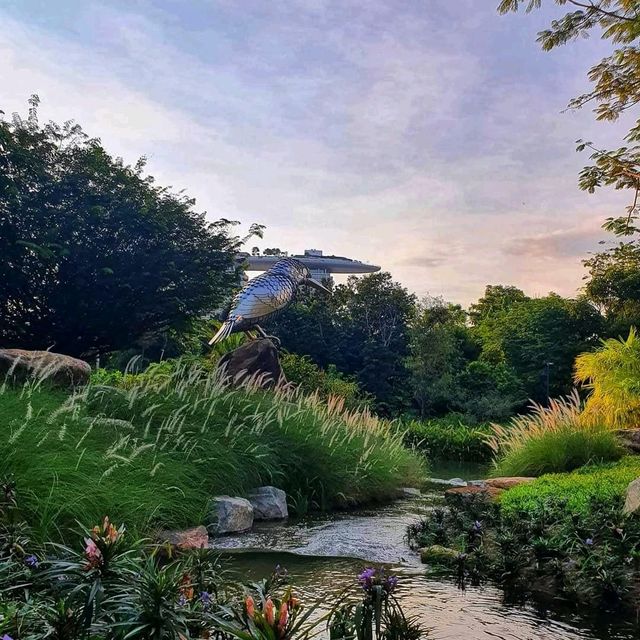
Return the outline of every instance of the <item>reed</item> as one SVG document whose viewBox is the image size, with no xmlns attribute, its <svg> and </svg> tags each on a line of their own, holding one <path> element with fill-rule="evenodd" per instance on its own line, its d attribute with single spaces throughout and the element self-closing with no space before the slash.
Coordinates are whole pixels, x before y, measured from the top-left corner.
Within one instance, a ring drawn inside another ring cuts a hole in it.
<svg viewBox="0 0 640 640">
<path fill-rule="evenodd" d="M 169 371 L 127 377 L 124 386 L 92 384 L 68 396 L 33 382 L 15 390 L 6 385 L 0 394 L 0 409 L 8 436 L 0 444 L 0 474 L 14 474 L 21 492 L 27 518 L 41 538 L 51 537 L 53 528 L 61 535 L 78 521 L 97 521 L 107 513 L 143 535 L 155 527 L 180 527 L 201 524 L 211 495 L 222 494 L 242 495 L 256 485 L 275 484 L 292 496 L 291 507 L 325 509 L 389 498 L 399 486 L 418 483 L 425 475 L 424 463 L 403 445 L 402 436 L 395 427 L 366 411 L 347 410 L 339 396 L 323 400 L 316 395 L 305 395 L 287 385 L 270 392 L 261 389 L 258 377 L 247 380 L 239 387 L 231 387 L 220 377 L 185 362 Z"/>
</svg>

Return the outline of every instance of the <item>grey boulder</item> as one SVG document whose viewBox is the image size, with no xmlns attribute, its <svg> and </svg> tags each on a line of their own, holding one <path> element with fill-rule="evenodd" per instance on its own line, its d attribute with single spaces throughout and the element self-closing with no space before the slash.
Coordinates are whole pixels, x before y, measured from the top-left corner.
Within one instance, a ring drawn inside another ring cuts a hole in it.
<svg viewBox="0 0 640 640">
<path fill-rule="evenodd" d="M 276 520 L 288 518 L 287 498 L 286 493 L 282 490 L 272 486 L 263 486 L 255 489 L 250 492 L 248 498 L 253 508 L 254 516 L 255 520 Z"/>
<path fill-rule="evenodd" d="M 5 376 L 12 384 L 21 384 L 29 379 L 44 379 L 51 385 L 64 388 L 71 388 L 87 384 L 91 374 L 91 368 L 89 364 L 82 360 L 65 355 L 46 351 L 34 351 L 19 349 L 0 349 L 0 379 L 5 380 Z"/>
<path fill-rule="evenodd" d="M 216 496 L 210 501 L 206 522 L 206 526 L 209 533 L 213 535 L 220 535 L 228 533 L 234 533 L 246 531 L 252 528 L 254 517 L 253 507 L 250 502 L 244 498 L 225 496 Z"/>
<path fill-rule="evenodd" d="M 640 507 L 640 477 L 634 480 L 627 486 L 625 498 L 625 503 L 623 509 L 623 514 L 628 515 L 637 512 Z"/>
</svg>

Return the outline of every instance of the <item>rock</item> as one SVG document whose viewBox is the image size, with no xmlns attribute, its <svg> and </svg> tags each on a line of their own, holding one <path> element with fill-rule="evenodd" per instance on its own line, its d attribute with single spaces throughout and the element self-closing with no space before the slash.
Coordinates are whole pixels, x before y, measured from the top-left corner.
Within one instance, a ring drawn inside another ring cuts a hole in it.
<svg viewBox="0 0 640 640">
<path fill-rule="evenodd" d="M 476 499 L 483 499 L 492 500 L 497 498 L 503 491 L 503 489 L 489 486 L 467 486 L 449 489 L 444 493 L 446 503 L 451 506 L 463 507 L 467 506 Z"/>
<path fill-rule="evenodd" d="M 640 429 L 621 429 L 616 431 L 616 434 L 622 445 L 631 452 L 636 454 L 640 453 Z"/>
<path fill-rule="evenodd" d="M 532 477 L 500 477 L 496 478 L 492 478 L 485 480 L 485 486 L 501 489 L 508 489 L 527 483 L 533 482 L 536 478 Z"/>
<path fill-rule="evenodd" d="M 452 566 L 456 564 L 459 558 L 460 553 L 453 549 L 439 545 L 432 545 L 421 549 L 420 550 L 420 558 L 422 563 L 427 564 L 434 564 Z"/>
<path fill-rule="evenodd" d="M 468 486 L 482 487 L 486 487 L 487 485 L 486 481 L 484 480 L 471 480 L 467 482 Z"/>
<path fill-rule="evenodd" d="M 247 531 L 252 528 L 254 517 L 253 508 L 250 502 L 244 498 L 225 496 L 216 496 L 210 501 L 206 523 L 206 527 L 209 533 L 213 535 L 217 535 Z"/>
<path fill-rule="evenodd" d="M 240 383 L 256 375 L 259 386 L 270 388 L 285 380 L 283 372 L 279 361 L 278 352 L 272 341 L 268 339 L 250 340 L 238 348 L 225 354 L 219 361 L 218 368 L 223 370 L 227 379 L 235 383 Z"/>
<path fill-rule="evenodd" d="M 421 496 L 421 492 L 419 489 L 411 487 L 403 487 L 398 489 L 398 493 L 399 497 L 417 497 Z"/>
<path fill-rule="evenodd" d="M 625 498 L 625 503 L 623 509 L 623 514 L 628 515 L 637 512 L 640 507 L 640 477 L 634 480 L 627 486 Z"/>
<path fill-rule="evenodd" d="M 435 478 L 428 478 L 426 483 L 441 485 L 451 486 L 458 487 L 463 486 L 461 487 L 467 486 L 467 482 L 460 478 L 447 479 Z"/>
<path fill-rule="evenodd" d="M 43 378 L 56 387 L 71 388 L 87 384 L 91 374 L 91 368 L 88 362 L 68 356 L 47 351 L 33 351 L 18 349 L 0 349 L 0 379 L 4 379 L 6 375 L 14 384 L 20 384 L 31 378 Z"/>
<path fill-rule="evenodd" d="M 254 489 L 249 493 L 248 498 L 253 508 L 254 520 L 276 520 L 288 518 L 287 498 L 286 493 L 282 490 L 272 486 L 265 486 Z"/>
<path fill-rule="evenodd" d="M 196 527 L 184 530 L 166 531 L 160 532 L 158 538 L 162 543 L 167 543 L 176 548 L 183 550 L 204 548 L 208 546 L 208 533 L 206 527 L 202 526 Z"/>
</svg>

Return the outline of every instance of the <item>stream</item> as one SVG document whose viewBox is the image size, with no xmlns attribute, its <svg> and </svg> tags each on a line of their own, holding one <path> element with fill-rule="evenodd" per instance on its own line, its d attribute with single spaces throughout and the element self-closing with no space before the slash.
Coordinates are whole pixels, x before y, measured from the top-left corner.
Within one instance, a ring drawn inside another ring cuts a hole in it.
<svg viewBox="0 0 640 640">
<path fill-rule="evenodd" d="M 638 627 L 631 622 L 594 612 L 592 617 L 558 610 L 547 611 L 532 604 L 516 604 L 506 601 L 503 591 L 489 584 L 462 590 L 451 580 L 427 574 L 416 553 L 409 549 L 404 538 L 406 526 L 442 502 L 445 485 L 434 485 L 432 490 L 387 505 L 343 513 L 317 514 L 281 523 L 257 523 L 251 532 L 217 538 L 212 546 L 223 555 L 224 565 L 244 582 L 267 577 L 277 564 L 287 569 L 292 583 L 306 601 L 331 603 L 365 566 L 384 565 L 400 578 L 397 595 L 406 613 L 418 616 L 424 627 L 430 630 L 428 638 L 438 640 L 536 640 L 559 639 L 625 640 L 638 637 Z M 432 468 L 433 477 L 475 479 L 482 476 L 482 469 L 474 465 L 462 466 L 458 464 Z"/>
</svg>

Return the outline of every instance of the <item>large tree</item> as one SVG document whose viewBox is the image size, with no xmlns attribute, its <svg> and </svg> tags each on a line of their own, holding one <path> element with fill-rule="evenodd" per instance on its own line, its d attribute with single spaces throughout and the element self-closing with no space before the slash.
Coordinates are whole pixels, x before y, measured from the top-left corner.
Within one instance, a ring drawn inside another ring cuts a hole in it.
<svg viewBox="0 0 640 640">
<path fill-rule="evenodd" d="M 623 331 L 639 319 L 637 286 L 640 281 L 640 228 L 638 221 L 640 210 L 640 120 L 637 116 L 619 149 L 607 150 L 589 141 L 578 140 L 578 151 L 589 150 L 592 163 L 582 170 L 579 177 L 579 187 L 592 193 L 598 188 L 609 187 L 630 192 L 629 203 L 624 214 L 607 219 L 603 227 L 622 239 L 617 243 L 584 262 L 590 271 L 585 293 L 608 315 L 611 332 Z M 569 108 L 576 109 L 591 105 L 597 119 L 603 121 L 616 121 L 624 113 L 635 113 L 640 99 L 640 2 L 636 0 L 555 0 L 555 4 L 568 7 L 569 11 L 537 35 L 543 50 L 550 50 L 596 31 L 612 44 L 612 53 L 594 64 L 587 73 L 592 85 L 591 90 L 570 100 Z M 543 6 L 542 0 L 501 0 L 499 12 L 517 11 L 523 5 L 528 12 Z"/>
<path fill-rule="evenodd" d="M 414 311 L 415 297 L 393 279 L 390 274 L 384 272 L 361 277 L 351 277 L 346 284 L 333 287 L 333 296 L 319 296 L 312 292 L 303 294 L 296 303 L 269 325 L 274 334 L 280 338 L 284 347 L 291 351 L 310 356 L 320 367 L 335 364 L 341 372 L 355 376 L 362 388 L 375 396 L 377 410 L 388 415 L 409 407 L 411 395 L 406 359 L 409 353 L 409 323 Z"/>
<path fill-rule="evenodd" d="M 547 393 L 547 376 L 549 376 L 549 391 L 551 396 L 563 395 L 570 391 L 572 382 L 572 369 L 576 355 L 595 346 L 602 329 L 602 317 L 588 301 L 567 299 L 553 293 L 541 298 L 526 298 L 485 316 L 474 327 L 474 332 L 482 346 L 481 360 L 495 366 L 507 365 L 521 383 L 526 397 L 545 402 Z"/>
<path fill-rule="evenodd" d="M 154 184 L 153 177 L 143 175 L 144 161 L 132 167 L 109 155 L 97 139 L 88 138 L 75 123 L 39 125 L 37 114 L 37 97 L 31 98 L 29 116 L 0 121 L 0 331 L 3 347 L 48 348 L 78 356 L 127 348 L 141 338 L 167 331 L 184 329 L 195 318 L 214 309 L 235 281 L 234 257 L 238 240 L 230 236 L 228 220 L 208 224 L 203 213 L 194 212 L 194 200 Z"/>
</svg>

